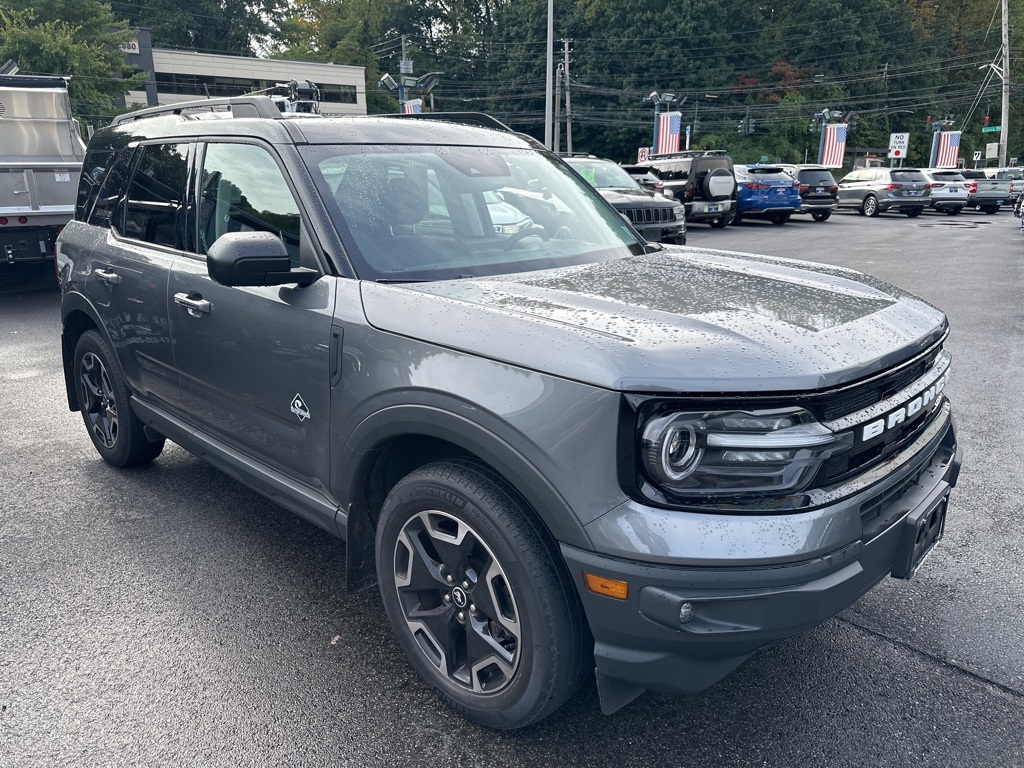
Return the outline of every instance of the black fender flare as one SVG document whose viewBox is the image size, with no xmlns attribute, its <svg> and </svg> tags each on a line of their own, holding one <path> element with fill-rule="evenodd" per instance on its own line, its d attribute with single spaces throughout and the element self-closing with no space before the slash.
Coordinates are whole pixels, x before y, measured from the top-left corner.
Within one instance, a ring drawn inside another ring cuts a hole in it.
<svg viewBox="0 0 1024 768">
<path fill-rule="evenodd" d="M 364 418 L 349 434 L 331 482 L 339 497 L 347 500 L 339 510 L 336 521 L 339 535 L 347 541 L 349 588 L 358 588 L 372 583 L 374 532 L 361 491 L 366 485 L 378 448 L 393 438 L 404 436 L 428 437 L 442 440 L 473 454 L 502 476 L 524 498 L 553 539 L 586 550 L 592 550 L 593 546 L 583 526 L 559 492 L 536 466 L 517 447 L 480 423 L 436 405 L 404 404 L 385 407 Z"/>
<path fill-rule="evenodd" d="M 68 336 L 67 331 L 67 319 L 72 313 L 79 312 L 88 317 L 107 342 L 113 347 L 108 331 L 100 319 L 99 314 L 88 299 L 79 292 L 68 292 L 62 297 L 61 308 L 61 322 L 62 326 L 61 339 L 62 364 L 69 410 L 74 411 L 79 410 L 73 372 L 74 346 Z"/>
</svg>

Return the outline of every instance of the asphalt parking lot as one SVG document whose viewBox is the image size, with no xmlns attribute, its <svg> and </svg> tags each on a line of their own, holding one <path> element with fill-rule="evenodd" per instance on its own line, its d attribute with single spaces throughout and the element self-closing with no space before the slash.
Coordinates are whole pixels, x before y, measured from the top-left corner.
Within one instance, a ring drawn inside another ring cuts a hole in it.
<svg viewBox="0 0 1024 768">
<path fill-rule="evenodd" d="M 49 274 L 0 275 L 0 425 L 0 766 L 109 765 L 616 766 L 1024 766 L 1024 466 L 1020 380 L 1024 365 L 1024 238 L 1011 214 L 964 214 L 885 215 L 872 220 L 843 212 L 820 224 L 802 216 L 781 227 L 754 221 L 720 230 L 694 224 L 689 245 L 822 261 L 865 271 L 909 289 L 948 312 L 955 367 L 948 391 L 956 410 L 966 465 L 952 500 L 945 538 L 913 582 L 886 581 L 837 618 L 757 656 L 711 690 L 685 698 L 648 693 L 611 717 L 602 716 L 593 682 L 551 718 L 520 732 L 498 733 L 464 722 L 435 700 L 402 658 L 375 591 L 344 592 L 345 546 L 171 444 L 151 467 L 126 471 L 111 469 L 98 457 L 77 415 L 67 411 L 59 355 L 59 298 Z"/>
</svg>

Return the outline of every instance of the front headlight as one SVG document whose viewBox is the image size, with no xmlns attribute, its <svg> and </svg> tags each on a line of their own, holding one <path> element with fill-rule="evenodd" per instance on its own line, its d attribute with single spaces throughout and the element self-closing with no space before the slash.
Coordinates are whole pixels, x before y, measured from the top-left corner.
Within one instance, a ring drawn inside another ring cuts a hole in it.
<svg viewBox="0 0 1024 768">
<path fill-rule="evenodd" d="M 664 492 L 677 497 L 698 497 L 755 494 L 780 495 L 803 489 L 825 459 L 852 443 L 851 433 L 835 434 L 816 421 L 810 413 L 800 407 L 765 411 L 675 412 L 653 414 L 640 428 L 640 454 L 643 474 Z"/>
</svg>

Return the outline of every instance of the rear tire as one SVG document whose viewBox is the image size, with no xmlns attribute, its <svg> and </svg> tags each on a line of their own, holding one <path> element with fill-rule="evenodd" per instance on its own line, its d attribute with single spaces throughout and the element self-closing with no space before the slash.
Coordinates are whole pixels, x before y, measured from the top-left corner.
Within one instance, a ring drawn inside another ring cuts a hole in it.
<svg viewBox="0 0 1024 768">
<path fill-rule="evenodd" d="M 990 206 L 985 206 L 980 208 L 985 214 L 992 215 L 998 212 L 998 207 Z"/>
<path fill-rule="evenodd" d="M 164 437 L 152 443 L 145 435 L 144 426 L 131 409 L 129 392 L 115 355 L 103 337 L 95 329 L 82 333 L 75 350 L 73 368 L 80 410 L 88 432 L 97 451 L 106 462 L 117 467 L 131 467 L 149 463 L 162 452 L 165 442 Z"/>
<path fill-rule="evenodd" d="M 872 195 L 867 195 L 862 204 L 862 210 L 863 214 L 869 217 L 875 217 L 879 215 L 878 200 Z"/>
<path fill-rule="evenodd" d="M 825 221 L 829 219 L 831 215 L 831 211 L 826 212 L 818 212 L 812 213 L 812 218 L 816 221 L 821 222 Z"/>
<path fill-rule="evenodd" d="M 487 468 L 465 461 L 439 461 L 415 470 L 396 484 L 383 503 L 376 539 L 377 574 L 385 609 L 407 658 L 445 704 L 466 718 L 491 728 L 508 729 L 524 727 L 549 715 L 573 695 L 594 662 L 586 642 L 588 635 L 576 593 L 556 547 L 517 493 Z"/>
<path fill-rule="evenodd" d="M 723 228 L 736 221 L 738 215 L 735 210 L 731 210 L 712 220 L 708 224 L 713 228 Z"/>
</svg>

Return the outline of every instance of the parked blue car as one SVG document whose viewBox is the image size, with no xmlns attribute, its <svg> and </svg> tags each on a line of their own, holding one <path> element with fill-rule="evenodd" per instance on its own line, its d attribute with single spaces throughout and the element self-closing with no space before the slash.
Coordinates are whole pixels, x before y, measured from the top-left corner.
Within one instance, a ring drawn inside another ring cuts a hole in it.
<svg viewBox="0 0 1024 768">
<path fill-rule="evenodd" d="M 772 224 L 779 225 L 786 223 L 794 212 L 800 210 L 801 202 L 799 183 L 779 166 L 759 165 L 735 165 L 734 170 L 737 182 L 737 212 L 733 224 L 739 223 L 743 218 L 761 218 L 769 220 Z"/>
</svg>

